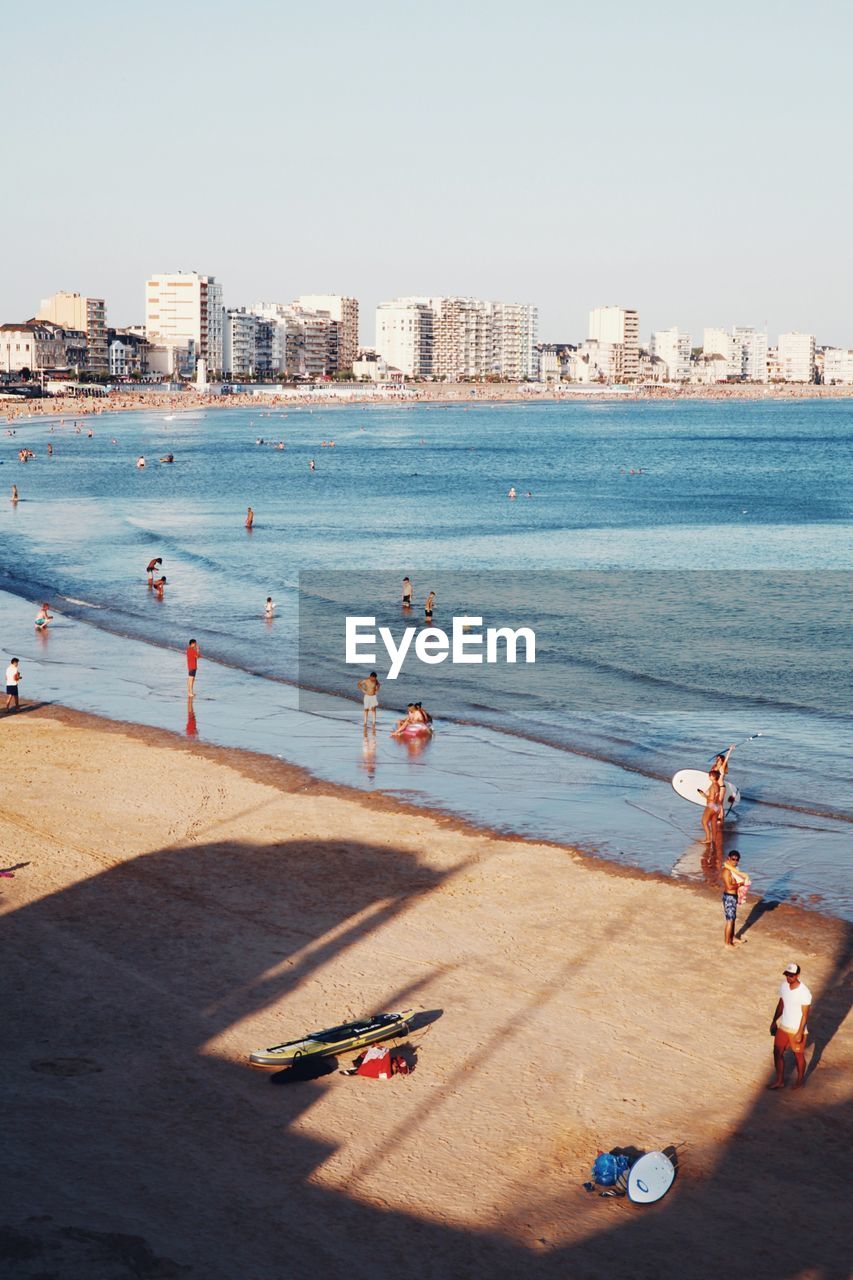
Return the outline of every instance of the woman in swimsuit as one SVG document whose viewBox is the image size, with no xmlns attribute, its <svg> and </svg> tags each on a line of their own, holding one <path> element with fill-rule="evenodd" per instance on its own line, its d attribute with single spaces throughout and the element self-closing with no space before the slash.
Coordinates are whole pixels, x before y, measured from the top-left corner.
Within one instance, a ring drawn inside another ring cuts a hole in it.
<svg viewBox="0 0 853 1280">
<path fill-rule="evenodd" d="M 709 775 L 710 779 L 708 791 L 699 790 L 699 794 L 705 798 L 706 804 L 702 817 L 702 825 L 706 838 L 706 843 L 713 843 L 712 822 L 719 824 L 721 820 L 723 790 L 719 770 L 712 769 Z"/>
</svg>

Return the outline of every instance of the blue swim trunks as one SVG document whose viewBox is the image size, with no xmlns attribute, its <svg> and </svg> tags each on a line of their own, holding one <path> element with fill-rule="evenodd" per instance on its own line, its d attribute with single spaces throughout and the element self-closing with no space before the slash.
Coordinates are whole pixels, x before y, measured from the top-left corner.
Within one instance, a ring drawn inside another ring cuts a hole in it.
<svg viewBox="0 0 853 1280">
<path fill-rule="evenodd" d="M 738 900 L 737 894 L 727 893 L 723 893 L 722 898 L 725 920 L 732 921 L 736 919 Z"/>
</svg>

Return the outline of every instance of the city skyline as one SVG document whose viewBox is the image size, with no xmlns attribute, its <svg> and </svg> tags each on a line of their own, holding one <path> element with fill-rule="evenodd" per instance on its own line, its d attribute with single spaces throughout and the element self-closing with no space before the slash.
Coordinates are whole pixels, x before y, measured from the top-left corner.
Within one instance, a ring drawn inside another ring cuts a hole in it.
<svg viewBox="0 0 853 1280">
<path fill-rule="evenodd" d="M 532 19 L 506 5 L 434 6 L 429 19 L 381 2 L 365 16 L 333 1 L 318 15 L 248 3 L 236 24 L 224 3 L 148 6 L 143 14 L 91 4 L 82 20 L 50 1 L 8 18 L 4 35 L 24 53 L 9 62 L 0 95 L 8 121 L 21 120 L 15 148 L 15 198 L 1 215 L 8 245 L 0 300 L 4 316 L 33 315 L 40 299 L 61 288 L 107 298 L 114 324 L 142 321 L 141 280 L 160 268 L 216 271 L 230 307 L 257 296 L 292 298 L 318 289 L 358 297 L 365 317 L 386 297 L 432 294 L 531 300 L 540 308 L 540 335 L 557 342 L 582 333 L 588 309 L 602 299 L 639 308 L 646 330 L 748 324 L 778 332 L 803 328 L 838 346 L 852 342 L 846 300 L 853 277 L 846 241 L 852 179 L 837 149 L 836 127 L 850 109 L 844 55 L 853 18 L 840 8 L 720 4 L 713 23 L 672 3 L 657 4 L 653 15 L 636 7 L 546 3 Z M 70 145 L 57 137 L 55 110 L 22 115 L 36 73 L 41 95 L 56 85 L 58 106 L 102 126 Z M 819 45 L 821 63 L 802 54 Z"/>
</svg>

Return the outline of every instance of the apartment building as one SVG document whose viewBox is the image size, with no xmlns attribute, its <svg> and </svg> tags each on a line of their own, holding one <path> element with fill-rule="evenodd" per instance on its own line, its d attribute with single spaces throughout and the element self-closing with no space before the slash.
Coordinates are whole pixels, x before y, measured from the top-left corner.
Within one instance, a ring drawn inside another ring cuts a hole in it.
<svg viewBox="0 0 853 1280">
<path fill-rule="evenodd" d="M 768 382 L 768 341 L 766 333 L 750 326 L 734 326 L 732 336 L 735 347 L 740 352 L 741 378 L 749 382 Z"/>
<path fill-rule="evenodd" d="M 359 323 L 359 305 L 357 299 L 340 295 L 316 294 L 318 295 L 300 295 L 295 301 L 295 305 L 304 311 L 329 315 L 336 325 L 337 349 L 334 355 L 334 365 L 330 372 L 342 372 L 351 371 L 358 349 Z"/>
<path fill-rule="evenodd" d="M 223 372 L 226 376 L 236 378 L 250 378 L 258 376 L 269 376 L 278 370 L 273 361 L 275 322 L 242 308 L 236 308 L 225 311 L 223 338 Z"/>
<path fill-rule="evenodd" d="M 0 369 L 7 373 L 20 373 L 23 369 L 35 373 L 51 370 L 79 370 L 86 368 L 88 352 L 86 333 L 80 330 L 68 329 L 51 322 L 33 319 L 20 323 L 7 323 L 0 326 Z"/>
<path fill-rule="evenodd" d="M 609 305 L 592 309 L 589 314 L 588 339 L 613 347 L 611 381 L 634 381 L 638 378 L 639 360 L 639 314 L 637 310 L 618 306 Z"/>
<path fill-rule="evenodd" d="M 339 368 L 339 325 L 329 312 L 313 310 L 295 303 L 289 304 L 262 301 L 252 305 L 251 312 L 271 323 L 270 347 L 272 371 L 288 377 L 301 378 L 321 378 L 333 374 Z"/>
<path fill-rule="evenodd" d="M 185 350 L 192 342 L 197 358 L 205 358 L 208 374 L 219 374 L 223 368 L 224 315 L 222 301 L 222 287 L 214 277 L 193 272 L 155 275 L 148 279 L 145 290 L 145 323 L 147 336 L 152 343 Z"/>
<path fill-rule="evenodd" d="M 492 306 L 492 372 L 503 378 L 520 381 L 535 378 L 537 374 L 537 358 L 536 353 L 538 318 L 538 309 L 530 304 L 495 302 Z"/>
<path fill-rule="evenodd" d="M 394 299 L 380 304 L 376 311 L 375 350 L 387 365 L 400 371 L 407 377 L 431 377 L 433 372 L 434 313 L 431 299 L 411 297 Z"/>
<path fill-rule="evenodd" d="M 119 379 L 143 376 L 149 372 L 148 358 L 150 345 L 145 338 L 137 332 L 126 329 L 107 329 L 109 370 L 110 377 Z"/>
<path fill-rule="evenodd" d="M 779 338 L 777 356 L 779 375 L 785 382 L 810 383 L 815 379 L 815 363 L 816 343 L 814 335 L 795 331 L 781 334 Z"/>
<path fill-rule="evenodd" d="M 87 371 L 98 374 L 107 374 L 109 367 L 105 299 L 83 296 L 78 293 L 60 291 L 47 299 L 43 299 L 35 319 L 50 322 L 66 330 L 86 333 L 86 353 L 85 366 Z"/>
<path fill-rule="evenodd" d="M 823 382 L 828 385 L 853 385 L 853 350 L 847 349 L 826 347 L 823 353 Z"/>
<path fill-rule="evenodd" d="M 672 382 L 688 381 L 691 373 L 691 334 L 674 327 L 669 329 L 654 331 L 651 335 L 649 352 L 652 359 L 660 359 L 665 367 L 665 380 Z"/>
</svg>

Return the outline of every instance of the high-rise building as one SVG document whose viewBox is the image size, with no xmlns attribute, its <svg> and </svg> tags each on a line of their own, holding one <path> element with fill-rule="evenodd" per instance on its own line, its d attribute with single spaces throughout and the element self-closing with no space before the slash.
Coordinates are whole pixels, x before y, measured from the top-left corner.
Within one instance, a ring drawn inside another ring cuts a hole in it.
<svg viewBox="0 0 853 1280">
<path fill-rule="evenodd" d="M 429 298 L 398 298 L 380 304 L 376 311 L 375 349 L 387 366 L 398 370 L 408 377 L 430 377 L 433 372 L 433 346 L 434 312 Z"/>
<path fill-rule="evenodd" d="M 334 368 L 330 371 L 351 371 L 358 349 L 359 307 L 357 299 L 340 295 L 327 295 L 302 295 L 296 299 L 295 305 L 308 311 L 328 314 L 337 324 L 337 350 Z"/>
<path fill-rule="evenodd" d="M 777 353 L 780 375 L 785 382 L 810 383 L 814 381 L 815 371 L 815 356 L 816 344 L 814 335 L 797 332 L 780 334 Z"/>
<path fill-rule="evenodd" d="M 222 287 L 214 277 L 193 272 L 153 275 L 146 283 L 145 306 L 146 333 L 150 342 L 171 347 L 185 347 L 192 340 L 197 358 L 205 359 L 208 374 L 219 374 L 223 368 L 223 320 Z"/>
<path fill-rule="evenodd" d="M 271 375 L 274 370 L 273 357 L 273 339 L 275 323 L 241 307 L 225 311 L 223 339 L 223 373 L 229 377 L 240 378 Z"/>
<path fill-rule="evenodd" d="M 768 350 L 767 333 L 750 326 L 734 326 L 732 333 L 733 341 L 740 352 L 741 364 L 741 376 L 746 382 L 768 382 L 768 368 L 767 364 Z"/>
<path fill-rule="evenodd" d="M 674 327 L 666 330 L 660 330 L 652 332 L 649 351 L 652 359 L 659 358 L 665 364 L 666 380 L 671 381 L 685 381 L 689 379 L 691 371 L 691 335 Z"/>
<path fill-rule="evenodd" d="M 36 319 L 48 321 L 65 329 L 85 332 L 86 336 L 86 367 L 89 372 L 103 374 L 109 372 L 109 359 L 107 335 L 105 299 L 82 296 L 78 293 L 61 291 L 42 301 Z"/>
<path fill-rule="evenodd" d="M 482 377 L 493 371 L 493 329 L 491 304 L 479 299 L 460 297 L 449 297 L 434 300 L 433 345 L 433 376 L 451 381 L 461 378 Z"/>
<path fill-rule="evenodd" d="M 637 310 L 609 305 L 593 309 L 589 314 L 588 338 L 603 344 L 611 344 L 616 348 L 612 378 L 616 380 L 633 381 L 638 377 L 639 357 L 639 315 Z"/>
<path fill-rule="evenodd" d="M 492 372 L 506 379 L 522 381 L 535 377 L 537 372 L 537 356 L 536 352 L 538 317 L 538 308 L 529 304 L 496 302 L 492 304 Z"/>
<path fill-rule="evenodd" d="M 294 303 L 257 302 L 250 308 L 250 312 L 272 323 L 270 342 L 272 370 L 289 377 L 308 378 L 326 377 L 338 369 L 339 325 L 328 312 L 312 310 Z"/>
</svg>

